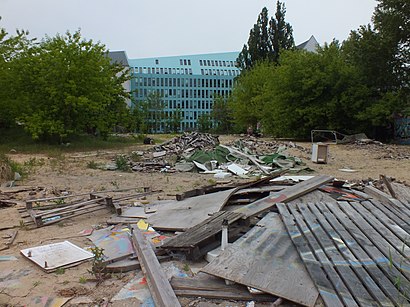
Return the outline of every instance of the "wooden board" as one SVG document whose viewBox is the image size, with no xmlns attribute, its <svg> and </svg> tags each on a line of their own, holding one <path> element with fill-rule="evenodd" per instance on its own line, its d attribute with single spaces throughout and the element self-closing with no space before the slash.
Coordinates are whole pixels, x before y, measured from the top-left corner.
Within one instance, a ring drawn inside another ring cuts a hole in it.
<svg viewBox="0 0 410 307">
<path fill-rule="evenodd" d="M 213 236 L 221 231 L 222 223 L 224 219 L 228 219 L 228 224 L 231 224 L 242 217 L 243 215 L 239 213 L 231 212 L 226 212 L 222 211 L 215 214 L 201 223 L 174 237 L 169 240 L 162 245 L 162 248 L 168 249 L 189 248 L 197 245 L 201 242 Z"/>
<path fill-rule="evenodd" d="M 265 294 L 251 294 L 245 286 L 236 284 L 227 285 L 223 279 L 201 272 L 195 276 L 190 278 L 184 277 L 173 277 L 171 281 L 171 285 L 178 296 L 196 297 L 228 299 L 263 302 L 274 302 L 277 298 L 271 295 Z"/>
<path fill-rule="evenodd" d="M 174 307 L 181 306 L 164 272 L 161 267 L 159 262 L 152 248 L 137 226 L 132 226 L 133 233 L 132 238 L 138 257 L 142 269 L 147 279 L 148 285 L 156 306 L 161 307 Z"/>
<path fill-rule="evenodd" d="M 87 260 L 93 258 L 93 254 L 75 245 L 68 241 L 56 243 L 46 245 L 29 248 L 20 251 L 21 254 L 31 261 L 32 261 L 42 268 L 45 272 L 53 272 L 58 268 L 73 264 L 77 264 Z"/>
<path fill-rule="evenodd" d="M 325 274 L 337 296 L 346 305 L 389 306 L 406 305 L 410 303 L 403 296 L 410 288 L 407 271 L 408 266 L 406 256 L 397 249 L 400 242 L 406 247 L 404 231 L 393 219 L 386 219 L 381 210 L 366 200 L 363 204 L 346 202 L 330 203 L 318 203 L 304 204 L 300 203 L 284 204 L 278 204 L 279 211 L 293 240 L 313 279 L 319 288 L 324 283 L 323 274 Z M 327 306 L 334 306 L 335 302 L 320 292 Z M 296 239 L 300 240 L 300 236 L 309 244 L 297 244 Z M 313 261 L 321 263 L 313 269 L 309 269 Z"/>
<path fill-rule="evenodd" d="M 176 201 L 164 205 L 165 207 L 160 209 L 159 206 L 157 212 L 149 215 L 147 222 L 153 227 L 158 230 L 183 231 L 196 225 L 202 222 L 208 218 L 210 214 L 220 211 L 235 189 L 231 189 L 224 191 L 188 198 L 181 201 Z"/>
<path fill-rule="evenodd" d="M 214 260 L 201 270 L 207 273 L 213 275 L 255 288 L 270 294 L 307 306 L 313 306 L 317 300 L 318 292 L 302 263 L 278 215 L 274 213 L 268 213 L 258 224 L 245 235 L 231 245 Z"/>
<path fill-rule="evenodd" d="M 324 175 L 320 175 L 287 188 L 277 193 L 273 193 L 269 196 L 245 206 L 235 211 L 243 214 L 247 217 L 251 216 L 256 215 L 264 211 L 269 209 L 277 203 L 285 203 L 290 201 L 310 192 L 323 185 L 333 180 L 333 177 L 328 176 Z"/>
</svg>

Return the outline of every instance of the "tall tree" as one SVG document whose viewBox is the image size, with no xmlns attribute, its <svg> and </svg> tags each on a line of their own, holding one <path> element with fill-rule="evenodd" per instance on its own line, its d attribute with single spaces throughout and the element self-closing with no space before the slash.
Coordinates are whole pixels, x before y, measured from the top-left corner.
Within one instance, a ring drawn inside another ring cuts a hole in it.
<svg viewBox="0 0 410 307">
<path fill-rule="evenodd" d="M 248 70 L 255 66 L 257 62 L 269 60 L 277 63 L 281 50 L 290 49 L 294 48 L 294 43 L 291 25 L 285 21 L 285 14 L 286 12 L 285 5 L 279 1 L 277 1 L 275 16 L 269 20 L 268 11 L 266 7 L 264 7 L 259 15 L 256 23 L 250 31 L 250 33 L 247 44 L 245 44 L 237 59 L 236 63 L 238 67 L 244 70 Z"/>
<path fill-rule="evenodd" d="M 407 0 L 378 0 L 378 4 L 373 15 L 373 19 L 375 30 L 379 33 L 383 40 L 383 42 L 389 46 L 393 52 L 393 57 L 391 62 L 396 76 L 401 85 L 408 87 L 410 86 L 410 6 L 410 2 Z"/>
<path fill-rule="evenodd" d="M 216 95 L 213 100 L 213 108 L 212 106 L 211 116 L 214 122 L 215 126 L 215 131 L 218 133 L 227 133 L 231 130 L 232 122 L 232 118 L 231 111 L 227 102 L 227 100 L 224 96 Z"/>
<path fill-rule="evenodd" d="M 13 68 L 17 77 L 13 86 L 21 107 L 19 119 L 34 139 L 42 138 L 63 141 L 67 136 L 86 132 L 99 134 L 105 136 L 115 124 L 121 121 L 121 117 L 128 112 L 124 99 L 129 95 L 124 89 L 122 85 L 130 76 L 120 64 L 111 64 L 104 45 L 83 39 L 79 31 L 72 34 L 68 32 L 64 35 L 58 35 L 54 37 L 47 37 L 38 44 L 24 51 L 19 58 Z"/>
<path fill-rule="evenodd" d="M 28 39 L 28 31 L 17 31 L 15 36 L 9 35 L 5 28 L 0 28 L 0 104 L 0 127 L 9 127 L 16 123 L 16 116 L 20 113 L 18 107 L 18 101 L 16 98 L 16 94 L 11 86 L 16 82 L 16 76 L 12 73 L 15 72 L 13 66 L 23 51 L 25 50 L 34 43 L 34 39 Z"/>
</svg>

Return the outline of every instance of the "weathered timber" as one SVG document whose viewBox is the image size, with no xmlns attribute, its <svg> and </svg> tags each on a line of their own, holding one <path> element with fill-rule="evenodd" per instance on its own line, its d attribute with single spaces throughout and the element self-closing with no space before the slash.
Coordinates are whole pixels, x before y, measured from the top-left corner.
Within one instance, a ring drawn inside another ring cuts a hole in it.
<svg viewBox="0 0 410 307">
<path fill-rule="evenodd" d="M 165 274 L 162 269 L 158 260 L 151 246 L 146 240 L 140 230 L 136 226 L 132 226 L 132 239 L 134 246 L 137 251 L 138 258 L 142 269 L 147 279 L 149 288 L 154 300 L 156 306 L 161 307 L 174 307 L 181 306 Z"/>
<path fill-rule="evenodd" d="M 278 215 L 274 213 L 268 213 L 259 223 L 243 236 L 232 244 L 216 258 L 202 269 L 203 272 L 242 284 L 285 299 L 307 306 L 313 306 L 317 300 L 318 292 L 303 265 Z"/>
<path fill-rule="evenodd" d="M 247 217 L 251 216 L 256 215 L 264 211 L 269 209 L 277 203 L 285 203 L 297 198 L 312 191 L 316 189 L 322 185 L 329 182 L 333 180 L 333 177 L 328 176 L 324 175 L 320 175 L 302 182 L 290 187 L 288 187 L 277 193 L 273 193 L 269 196 L 254 202 L 241 208 L 236 210 L 235 212 L 242 213 Z"/>
</svg>

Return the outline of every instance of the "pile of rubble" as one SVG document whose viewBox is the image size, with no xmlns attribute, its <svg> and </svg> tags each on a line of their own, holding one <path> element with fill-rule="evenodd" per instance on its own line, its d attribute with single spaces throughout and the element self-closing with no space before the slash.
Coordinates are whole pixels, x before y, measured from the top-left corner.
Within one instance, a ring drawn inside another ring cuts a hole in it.
<svg viewBox="0 0 410 307">
<path fill-rule="evenodd" d="M 409 284 L 404 278 L 407 253 L 405 248 L 410 231 L 405 222 L 410 218 L 409 188 L 381 175 L 381 181 L 387 188 L 385 193 L 372 185 L 364 185 L 358 190 L 327 175 L 313 176 L 270 176 L 242 184 L 204 187 L 183 193 L 175 200 L 160 201 L 148 204 L 142 202 L 142 197 L 155 191 L 140 191 L 136 188 L 28 200 L 17 208 L 25 225 L 31 228 L 43 227 L 102 209 L 112 208 L 116 212 L 96 227 L 87 228 L 79 234 L 55 239 L 64 241 L 20 249 L 21 259 L 9 254 L 5 261 L 29 261 L 47 273 L 55 272 L 89 261 L 94 282 L 98 285 L 115 273 L 130 274 L 122 289 L 115 295 L 107 299 L 107 303 L 119 301 L 125 304 L 153 302 L 148 306 L 181 306 L 182 298 L 235 300 L 247 301 L 251 307 L 256 302 L 295 304 L 303 306 L 349 306 L 361 302 L 374 306 L 402 306 L 410 303 L 406 294 Z M 174 264 L 181 258 L 185 263 L 196 264 L 199 271 L 188 274 Z M 94 247 L 88 249 L 80 247 L 68 241 L 79 236 L 87 238 Z M 5 237 L 5 248 L 13 247 L 16 231 Z M 71 299 L 70 306 L 76 306 L 75 293 L 70 293 L 65 302 Z M 403 279 L 401 284 L 394 282 L 398 276 Z"/>
<path fill-rule="evenodd" d="M 145 152 L 134 152 L 130 157 L 124 157 L 127 161 L 129 167 L 132 171 L 145 172 L 158 171 L 165 172 L 188 171 L 196 171 L 215 174 L 215 178 L 224 178 L 233 175 L 247 176 L 252 175 L 258 176 L 262 174 L 266 175 L 284 169 L 291 169 L 296 172 L 307 170 L 301 160 L 297 158 L 288 156 L 284 151 L 288 148 L 296 148 L 304 152 L 310 151 L 291 142 L 287 143 L 281 142 L 270 142 L 259 140 L 255 138 L 248 138 L 240 139 L 232 143 L 228 146 L 220 145 L 218 137 L 208 134 L 194 132 L 192 133 L 184 133 L 181 137 L 176 137 L 162 144 L 156 146 Z"/>
</svg>

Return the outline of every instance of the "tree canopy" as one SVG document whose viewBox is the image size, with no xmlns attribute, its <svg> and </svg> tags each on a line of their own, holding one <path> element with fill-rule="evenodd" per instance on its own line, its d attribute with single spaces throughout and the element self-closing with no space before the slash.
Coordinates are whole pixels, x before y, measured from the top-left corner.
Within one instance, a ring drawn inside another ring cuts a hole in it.
<svg viewBox="0 0 410 307">
<path fill-rule="evenodd" d="M 295 50 L 288 46 L 282 49 L 276 62 L 267 56 L 262 56 L 264 49 L 258 47 L 263 40 L 258 40 L 254 37 L 263 37 L 260 30 L 267 12 L 263 10 L 250 36 L 248 44 L 237 61 L 243 63 L 242 68 L 250 68 L 242 72 L 236 83 L 229 101 L 235 125 L 243 131 L 250 125 L 255 127 L 256 123 L 262 124 L 264 132 L 279 137 L 308 137 L 311 129 L 333 129 L 345 133 L 364 132 L 374 138 L 386 138 L 391 131 L 394 114 L 410 114 L 409 91 L 410 86 L 409 75 L 410 62 L 409 57 L 409 3 L 405 0 L 378 0 L 379 3 L 373 15 L 373 25 L 362 26 L 351 33 L 347 40 L 340 44 L 336 41 L 319 48 L 317 53 Z M 249 54 L 251 51 L 259 57 L 255 64 Z M 278 28 L 284 28 L 284 22 Z"/>
<path fill-rule="evenodd" d="M 286 12 L 285 5 L 277 0 L 275 16 L 269 19 L 267 7 L 264 7 L 259 15 L 256 23 L 250 31 L 248 42 L 244 45 L 242 50 L 237 59 L 237 66 L 243 70 L 248 70 L 255 66 L 258 62 L 266 60 L 277 62 L 281 51 L 283 50 L 292 49 L 294 46 L 293 31 L 291 25 L 285 21 L 285 16 Z"/>
<path fill-rule="evenodd" d="M 128 113 L 124 99 L 128 96 L 122 85 L 130 76 L 120 64 L 110 62 L 107 51 L 104 45 L 82 38 L 80 31 L 73 33 L 68 32 L 64 35 L 58 35 L 54 37 L 46 37 L 38 43 L 29 42 L 22 33 L 13 39 L 19 42 L 10 47 L 14 52 L 9 51 L 11 55 L 8 65 L 8 76 L 0 70 L 0 79 L 7 78 L 9 93 L 2 102 L 7 110 L 15 110 L 14 114 L 5 114 L 0 111 L 8 120 L 17 121 L 31 134 L 34 139 L 55 139 L 62 142 L 68 136 L 85 132 L 104 135 Z M 20 44 L 25 47 L 17 48 Z"/>
</svg>

